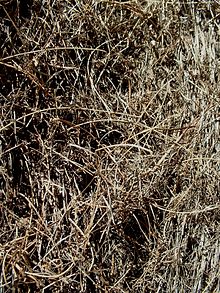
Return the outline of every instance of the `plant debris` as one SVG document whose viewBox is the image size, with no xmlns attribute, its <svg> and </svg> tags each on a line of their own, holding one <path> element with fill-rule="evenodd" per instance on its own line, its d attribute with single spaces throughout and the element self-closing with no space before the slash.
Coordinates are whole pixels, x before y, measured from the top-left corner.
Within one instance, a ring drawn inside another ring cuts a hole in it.
<svg viewBox="0 0 220 293">
<path fill-rule="evenodd" d="M 219 94 L 220 34 L 220 7 L 218 1 L 126 1 L 100 0 L 65 1 L 34 0 L 22 1 L 0 1 L 0 139 L 0 209 L 1 219 L 0 242 L 0 292 L 213 292 L 220 292 L 220 212 L 220 163 L 220 98 Z"/>
</svg>

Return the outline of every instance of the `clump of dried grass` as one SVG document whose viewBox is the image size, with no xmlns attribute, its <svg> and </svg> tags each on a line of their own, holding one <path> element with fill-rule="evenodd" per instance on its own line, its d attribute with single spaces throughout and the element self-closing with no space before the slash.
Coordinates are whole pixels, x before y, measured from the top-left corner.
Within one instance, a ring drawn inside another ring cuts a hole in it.
<svg viewBox="0 0 220 293">
<path fill-rule="evenodd" d="M 0 3 L 1 15 L 1 128 L 1 267 L 0 286 L 2 292 L 219 292 L 219 286 L 219 138 L 219 88 L 218 84 L 219 46 L 219 5 L 217 1 L 196 2 L 164 1 L 35 1 L 24 2 L 8 1 Z"/>
</svg>

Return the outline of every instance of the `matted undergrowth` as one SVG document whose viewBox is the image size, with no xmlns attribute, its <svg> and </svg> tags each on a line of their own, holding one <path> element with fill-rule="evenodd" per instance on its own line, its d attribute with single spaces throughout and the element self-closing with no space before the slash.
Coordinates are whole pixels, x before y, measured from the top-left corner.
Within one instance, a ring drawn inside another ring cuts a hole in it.
<svg viewBox="0 0 220 293">
<path fill-rule="evenodd" d="M 0 121 L 1 152 L 0 181 L 0 201 L 1 213 L 0 248 L 1 269 L 0 278 L 0 292 L 220 292 L 220 287 L 220 212 L 219 187 L 220 163 L 220 98 L 219 94 L 220 38 L 220 1 L 122 1 L 104 0 L 60 1 L 40 0 L 24 1 L 6 0 L 0 2 L 0 100 L 1 104 Z"/>
</svg>

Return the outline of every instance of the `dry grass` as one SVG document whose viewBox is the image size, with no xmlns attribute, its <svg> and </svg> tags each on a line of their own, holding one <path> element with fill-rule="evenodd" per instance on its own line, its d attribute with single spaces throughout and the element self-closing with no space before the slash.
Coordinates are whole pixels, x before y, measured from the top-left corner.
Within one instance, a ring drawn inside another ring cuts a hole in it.
<svg viewBox="0 0 220 293">
<path fill-rule="evenodd" d="M 220 222 L 219 178 L 220 172 L 220 98 L 219 94 L 220 36 L 220 1 L 115 1 L 111 0 L 55 1 L 21 1 L 9 0 L 0 2 L 0 100 L 1 104 L 0 123 L 1 151 L 0 184 L 1 229 L 0 234 L 0 257 L 1 261 L 0 292 L 220 292 Z"/>
</svg>

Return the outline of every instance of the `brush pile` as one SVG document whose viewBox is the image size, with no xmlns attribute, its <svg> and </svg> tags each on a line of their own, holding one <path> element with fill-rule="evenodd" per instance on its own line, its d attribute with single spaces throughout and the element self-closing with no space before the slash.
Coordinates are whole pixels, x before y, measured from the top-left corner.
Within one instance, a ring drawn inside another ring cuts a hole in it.
<svg viewBox="0 0 220 293">
<path fill-rule="evenodd" d="M 0 1 L 0 174 L 0 292 L 177 292 L 220 292 L 220 180 L 220 74 L 220 6 L 218 1 L 124 1 L 120 0 L 44 1 L 35 0 L 21 1 Z"/>
</svg>

